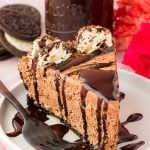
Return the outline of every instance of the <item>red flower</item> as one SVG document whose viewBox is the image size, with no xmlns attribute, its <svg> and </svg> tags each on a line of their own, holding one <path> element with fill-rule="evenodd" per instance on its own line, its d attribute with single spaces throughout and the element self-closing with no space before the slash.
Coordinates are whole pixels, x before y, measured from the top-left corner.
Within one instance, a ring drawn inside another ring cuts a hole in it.
<svg viewBox="0 0 150 150">
<path fill-rule="evenodd" d="M 137 73 L 149 78 L 150 78 L 150 41 L 149 43 L 150 35 L 150 23 L 142 23 L 141 29 L 137 34 L 133 36 L 132 40 L 125 54 L 124 60 L 123 63 L 130 66 L 134 69 Z"/>
<path fill-rule="evenodd" d="M 137 33 L 141 25 L 141 22 L 144 20 L 150 20 L 150 0 L 117 0 L 118 8 L 115 12 L 115 16 L 114 21 L 115 22 L 114 27 L 114 36 L 116 37 L 117 41 L 117 46 L 119 50 L 125 50 L 128 46 L 132 36 L 136 33 Z M 129 43 L 125 43 L 124 41 L 125 40 Z"/>
</svg>

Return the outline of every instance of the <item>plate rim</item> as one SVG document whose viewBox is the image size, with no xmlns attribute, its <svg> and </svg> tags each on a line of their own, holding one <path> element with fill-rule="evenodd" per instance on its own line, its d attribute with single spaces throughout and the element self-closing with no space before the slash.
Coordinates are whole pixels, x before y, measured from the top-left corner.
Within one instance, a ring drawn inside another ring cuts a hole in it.
<svg viewBox="0 0 150 150">
<path fill-rule="evenodd" d="M 9 148 L 9 147 L 14 149 L 17 150 L 22 150 L 24 149 L 18 146 L 18 145 L 8 138 L 6 134 L 4 132 L 2 128 L 1 123 L 0 124 L 0 138 L 2 143 L 5 143 L 3 144 L 8 146 L 5 148 Z M 147 78 L 135 73 L 136 72 L 132 72 L 125 70 L 121 69 L 117 69 L 118 74 L 124 74 L 128 76 L 133 76 L 133 74 L 136 80 L 137 80 L 141 79 L 139 80 L 144 80 L 144 82 L 150 83 L 150 80 Z M 24 82 L 21 81 L 15 84 L 15 85 L 10 88 L 11 93 L 13 90 L 14 90 Z M 4 98 L 2 95 L 0 98 L 0 110 L 4 102 Z"/>
<path fill-rule="evenodd" d="M 16 150 L 24 150 L 21 148 L 17 145 L 16 146 L 16 142 L 15 144 L 12 140 L 9 139 L 5 133 L 2 128 L 1 123 L 0 124 L 0 137 L 1 141 L 6 148 L 6 149 L 10 150 L 7 148 L 12 148 Z M 18 82 L 9 89 L 11 92 L 16 89 L 16 88 L 22 84 L 22 81 L 20 81 Z M 4 103 L 5 98 L 2 96 L 0 98 L 1 103 L 0 101 L 0 110 L 1 108 Z"/>
</svg>

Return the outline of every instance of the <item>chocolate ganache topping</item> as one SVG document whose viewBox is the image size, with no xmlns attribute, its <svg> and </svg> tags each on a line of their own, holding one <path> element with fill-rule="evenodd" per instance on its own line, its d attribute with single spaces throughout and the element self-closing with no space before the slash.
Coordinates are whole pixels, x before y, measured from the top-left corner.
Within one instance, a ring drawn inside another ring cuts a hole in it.
<svg viewBox="0 0 150 150">
<path fill-rule="evenodd" d="M 90 70 L 81 70 L 80 73 L 80 77 L 83 81 L 84 82 L 94 89 L 98 91 L 103 95 L 109 100 L 109 99 L 113 100 L 116 99 L 117 94 L 118 94 L 116 90 L 113 89 L 115 88 L 114 85 L 115 71 L 111 70 L 107 71 L 108 70 L 97 70 L 94 69 Z"/>
</svg>

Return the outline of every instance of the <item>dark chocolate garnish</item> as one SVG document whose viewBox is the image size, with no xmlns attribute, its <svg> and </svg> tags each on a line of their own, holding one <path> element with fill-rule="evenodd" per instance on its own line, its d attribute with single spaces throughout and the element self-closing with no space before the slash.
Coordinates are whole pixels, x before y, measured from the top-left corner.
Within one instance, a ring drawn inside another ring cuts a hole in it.
<svg viewBox="0 0 150 150">
<path fill-rule="evenodd" d="M 123 150 L 136 150 L 140 147 L 146 143 L 144 141 L 140 141 L 140 142 L 129 144 L 124 146 L 119 149 Z"/>
<path fill-rule="evenodd" d="M 102 94 L 109 100 L 112 99 L 110 100 L 115 100 L 116 98 L 116 96 L 114 97 L 114 89 L 115 89 L 113 81 L 115 77 L 115 71 L 111 70 L 96 70 L 92 69 L 94 70 L 81 70 L 80 73 L 80 77 L 85 80 L 84 82 L 86 83 L 94 89 L 98 91 Z M 117 95 L 117 93 L 115 93 L 115 95 Z"/>
</svg>

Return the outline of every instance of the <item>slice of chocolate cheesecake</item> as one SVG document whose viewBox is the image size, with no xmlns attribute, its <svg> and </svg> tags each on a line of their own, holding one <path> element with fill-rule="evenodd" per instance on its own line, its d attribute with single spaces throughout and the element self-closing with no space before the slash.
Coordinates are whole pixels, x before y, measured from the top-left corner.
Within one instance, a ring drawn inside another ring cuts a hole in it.
<svg viewBox="0 0 150 150">
<path fill-rule="evenodd" d="M 35 100 L 39 106 L 49 111 L 49 113 L 54 115 L 61 119 L 76 131 L 96 149 L 105 150 L 117 150 L 118 132 L 119 108 L 119 100 L 118 81 L 116 64 L 115 49 L 110 31 L 100 26 L 88 26 L 80 29 L 76 37 L 76 40 L 71 42 L 63 42 L 57 38 L 46 35 L 44 35 L 35 40 L 33 46 L 33 50 L 21 58 L 18 67 L 23 81 L 28 91 L 29 96 Z"/>
</svg>

